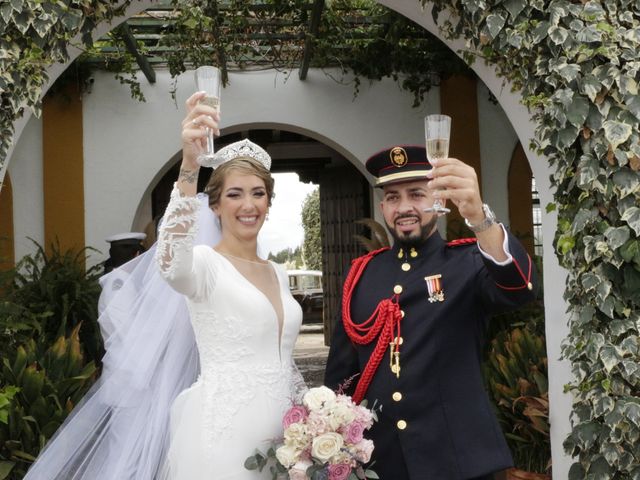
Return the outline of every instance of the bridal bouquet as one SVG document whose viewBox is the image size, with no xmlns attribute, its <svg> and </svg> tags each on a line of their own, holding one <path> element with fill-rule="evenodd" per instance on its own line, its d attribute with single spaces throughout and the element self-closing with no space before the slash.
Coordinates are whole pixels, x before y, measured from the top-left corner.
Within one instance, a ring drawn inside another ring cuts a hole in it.
<svg viewBox="0 0 640 480">
<path fill-rule="evenodd" d="M 274 480 L 288 477 L 291 480 L 343 480 L 378 479 L 374 471 L 365 469 L 363 465 L 369 462 L 374 446 L 371 440 L 363 438 L 364 431 L 370 428 L 376 418 L 375 412 L 362 405 L 356 405 L 350 397 L 341 393 L 337 394 L 327 387 L 317 387 L 309 390 L 304 396 L 301 403 L 293 405 L 283 417 L 284 437 L 283 442 L 271 449 L 265 454 L 258 452 L 246 460 L 245 467 L 252 470 L 257 469 L 261 471 L 269 463 Z"/>
</svg>

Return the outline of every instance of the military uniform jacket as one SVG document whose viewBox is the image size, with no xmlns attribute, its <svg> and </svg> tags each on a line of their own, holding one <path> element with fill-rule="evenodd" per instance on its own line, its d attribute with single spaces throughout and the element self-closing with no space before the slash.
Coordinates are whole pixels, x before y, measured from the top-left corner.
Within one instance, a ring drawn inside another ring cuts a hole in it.
<svg viewBox="0 0 640 480">
<path fill-rule="evenodd" d="M 378 414 L 379 420 L 367 434 L 375 443 L 373 468 L 383 480 L 453 480 L 474 478 L 512 466 L 512 458 L 484 387 L 481 371 L 481 356 L 486 328 L 491 314 L 513 308 L 534 299 L 536 278 L 531 261 L 521 244 L 508 233 L 509 250 L 515 261 L 503 267 L 484 257 L 475 244 L 448 246 L 436 232 L 412 254 L 397 246 L 376 255 L 368 264 L 354 290 L 351 302 L 351 319 L 356 324 L 368 319 L 380 301 L 401 290 L 398 299 L 403 315 L 401 322 L 400 377 L 390 370 L 389 349 L 378 368 L 365 396 L 370 407 L 375 401 L 383 407 Z M 337 321 L 327 365 L 325 383 L 332 389 L 363 370 L 375 346 L 376 340 L 367 345 L 354 345 L 345 332 L 343 322 Z M 429 301 L 431 295 L 425 278 L 439 274 L 443 301 Z"/>
</svg>

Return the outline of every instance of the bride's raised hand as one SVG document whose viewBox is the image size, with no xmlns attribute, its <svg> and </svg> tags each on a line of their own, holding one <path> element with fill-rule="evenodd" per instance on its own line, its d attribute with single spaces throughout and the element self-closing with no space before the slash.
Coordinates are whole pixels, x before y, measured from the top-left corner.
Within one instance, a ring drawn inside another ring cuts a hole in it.
<svg viewBox="0 0 640 480">
<path fill-rule="evenodd" d="M 205 151 L 206 147 L 207 128 L 211 128 L 215 135 L 219 135 L 219 114 L 216 109 L 199 102 L 206 96 L 206 92 L 196 92 L 185 101 L 186 115 L 182 122 L 182 135 L 183 159 L 182 166 L 189 169 L 198 170 L 200 166 L 197 161 L 198 156 Z"/>
</svg>

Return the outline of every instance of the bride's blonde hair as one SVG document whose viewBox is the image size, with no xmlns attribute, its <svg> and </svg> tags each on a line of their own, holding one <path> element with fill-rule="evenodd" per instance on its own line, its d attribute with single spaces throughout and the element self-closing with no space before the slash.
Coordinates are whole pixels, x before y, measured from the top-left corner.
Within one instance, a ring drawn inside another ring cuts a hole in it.
<svg viewBox="0 0 640 480">
<path fill-rule="evenodd" d="M 215 205 L 219 202 L 225 180 L 229 172 L 234 171 L 247 175 L 254 175 L 263 180 L 269 201 L 269 207 L 274 196 L 274 179 L 269 170 L 266 169 L 262 163 L 250 157 L 237 157 L 232 160 L 225 162 L 214 170 L 204 190 L 209 197 L 209 206 Z"/>
</svg>

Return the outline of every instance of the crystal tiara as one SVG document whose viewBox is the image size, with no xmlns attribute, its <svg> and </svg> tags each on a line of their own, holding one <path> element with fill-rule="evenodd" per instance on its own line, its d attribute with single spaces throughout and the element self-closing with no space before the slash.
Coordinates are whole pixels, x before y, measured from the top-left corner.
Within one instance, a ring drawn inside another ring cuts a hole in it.
<svg viewBox="0 0 640 480">
<path fill-rule="evenodd" d="M 260 162 L 268 171 L 270 169 L 272 161 L 270 156 L 263 148 L 247 139 L 245 139 L 226 146 L 214 154 L 214 165 L 220 165 L 231 160 L 241 157 L 248 157 Z"/>
</svg>

